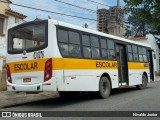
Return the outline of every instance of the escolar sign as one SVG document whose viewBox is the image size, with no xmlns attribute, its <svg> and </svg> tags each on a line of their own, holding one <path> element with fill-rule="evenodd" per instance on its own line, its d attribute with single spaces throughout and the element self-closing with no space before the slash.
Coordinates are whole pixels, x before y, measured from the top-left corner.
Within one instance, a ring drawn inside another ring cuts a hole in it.
<svg viewBox="0 0 160 120">
<path fill-rule="evenodd" d="M 96 68 L 117 68 L 118 66 L 117 62 L 96 62 Z"/>
<path fill-rule="evenodd" d="M 33 62 L 31 63 L 24 63 L 18 64 L 14 64 L 14 69 L 15 71 L 26 70 L 34 70 L 38 69 L 38 63 L 37 62 Z"/>
</svg>

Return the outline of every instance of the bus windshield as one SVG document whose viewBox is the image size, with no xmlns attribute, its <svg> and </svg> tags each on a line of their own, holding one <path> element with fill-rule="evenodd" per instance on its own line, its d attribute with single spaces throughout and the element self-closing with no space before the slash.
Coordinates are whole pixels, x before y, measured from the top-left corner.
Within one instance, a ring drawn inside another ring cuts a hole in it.
<svg viewBox="0 0 160 120">
<path fill-rule="evenodd" d="M 42 48 L 46 45 L 47 37 L 46 28 L 46 24 L 44 23 L 39 23 L 37 24 L 33 23 L 31 24 L 23 25 L 16 28 L 14 28 L 10 29 L 9 33 L 8 50 L 9 53 L 22 53 L 25 49 L 28 53 L 29 52 L 41 49 Z"/>
</svg>

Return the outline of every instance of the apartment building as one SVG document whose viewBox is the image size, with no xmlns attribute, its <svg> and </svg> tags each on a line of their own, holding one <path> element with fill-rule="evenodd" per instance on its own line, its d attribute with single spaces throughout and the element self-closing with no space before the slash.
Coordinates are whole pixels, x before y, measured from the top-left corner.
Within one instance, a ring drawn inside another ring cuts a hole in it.
<svg viewBox="0 0 160 120">
<path fill-rule="evenodd" d="M 98 9 L 97 12 L 97 30 L 101 32 L 108 33 L 116 36 L 123 37 L 124 37 L 123 35 L 125 34 L 124 21 L 124 16 L 123 9 L 121 9 L 121 7 L 119 5 L 119 0 L 117 0 L 117 6 L 110 7 L 109 9 L 101 8 L 103 9 Z"/>
</svg>

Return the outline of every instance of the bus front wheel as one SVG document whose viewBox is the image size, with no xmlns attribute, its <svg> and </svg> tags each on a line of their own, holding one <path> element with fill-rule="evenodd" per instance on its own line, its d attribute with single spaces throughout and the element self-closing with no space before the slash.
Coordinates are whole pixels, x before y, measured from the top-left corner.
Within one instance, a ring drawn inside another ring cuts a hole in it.
<svg viewBox="0 0 160 120">
<path fill-rule="evenodd" d="M 144 74 L 142 77 L 142 84 L 138 85 L 136 85 L 137 89 L 141 90 L 146 88 L 147 86 L 147 81 L 148 81 L 146 76 Z"/>
<path fill-rule="evenodd" d="M 111 89 L 111 87 L 109 79 L 107 77 L 103 77 L 100 79 L 99 86 L 99 90 L 96 94 L 98 95 L 98 98 L 104 99 L 108 97 L 109 97 Z"/>
</svg>

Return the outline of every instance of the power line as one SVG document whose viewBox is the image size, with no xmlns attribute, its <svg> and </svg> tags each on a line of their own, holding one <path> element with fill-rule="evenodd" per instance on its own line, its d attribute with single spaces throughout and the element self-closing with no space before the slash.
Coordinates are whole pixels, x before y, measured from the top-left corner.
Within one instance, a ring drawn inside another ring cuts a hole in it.
<svg viewBox="0 0 160 120">
<path fill-rule="evenodd" d="M 66 16 L 77 18 L 89 20 L 96 21 L 98 20 L 94 19 L 83 17 L 76 16 L 62 13 L 56 12 L 51 11 L 37 8 L 32 7 L 24 5 L 17 4 L 12 2 L 13 3 L 9 3 L 16 6 L 24 7 L 25 8 L 37 10 L 50 13 L 57 14 L 61 15 Z M 0 2 L 7 3 L 9 2 L 1 1 Z"/>
<path fill-rule="evenodd" d="M 109 5 L 98 2 L 91 0 L 87 0 L 87 1 L 101 5 L 109 7 L 112 7 L 110 6 Z"/>
<path fill-rule="evenodd" d="M 92 16 L 90 15 L 95 16 L 96 14 L 92 12 L 87 13 L 89 12 L 86 11 L 82 12 L 82 11 L 72 8 L 74 7 L 66 6 L 61 7 L 64 9 L 61 9 L 61 12 L 66 12 L 66 10 L 70 11 L 72 13 L 76 13 L 78 17 L 79 14 L 83 14 L 87 16 Z M 43 6 L 40 4 L 42 3 L 33 2 L 34 0 L 31 1 L 26 3 L 25 4 L 25 5 L 30 6 L 34 5 L 34 7 L 36 7 L 41 6 L 41 8 L 47 8 L 48 10 L 52 10 L 53 6 L 53 4 L 52 6 L 53 1 L 49 1 L 49 3 L 47 4 L 43 4 Z M 57 6 L 55 7 L 60 8 L 60 5 L 54 4 L 54 6 Z M 24 4 L 24 3 L 24 1 L 20 2 L 17 3 L 16 1 L 17 4 Z"/>
<path fill-rule="evenodd" d="M 64 4 L 71 6 L 79 8 L 85 10 L 93 12 L 97 13 L 95 12 L 97 11 L 90 9 L 86 8 L 75 5 L 68 3 L 58 0 L 53 0 Z"/>
<path fill-rule="evenodd" d="M 73 9 L 75 8 L 68 6 L 70 5 L 64 6 L 63 6 L 60 4 L 54 4 L 54 6 L 57 6 L 57 8 L 64 12 L 66 12 L 66 10 L 64 10 L 65 8 L 69 10 L 74 13 L 76 13 L 89 15 L 93 14 L 91 15 L 96 15 L 95 12 L 87 11 L 89 10 L 84 10 L 84 9 L 81 11 L 77 9 Z M 49 9 L 48 10 L 53 8 L 53 5 L 52 6 L 53 1 L 51 1 L 51 0 L 46 3 L 49 3 L 45 5 L 44 3 L 42 4 L 43 3 L 39 3 L 35 1 L 34 3 L 34 0 L 33 0 L 29 2 L 26 2 L 25 5 L 31 6 L 34 5 L 34 7 L 39 7 L 40 5 L 42 9 L 44 7 L 45 8 Z M 24 1 L 26 1 L 24 0 L 23 1 L 15 2 L 18 4 L 24 4 Z M 43 7 L 42 6 L 43 4 Z M 64 9 L 61 9 L 62 8 Z"/>
</svg>

